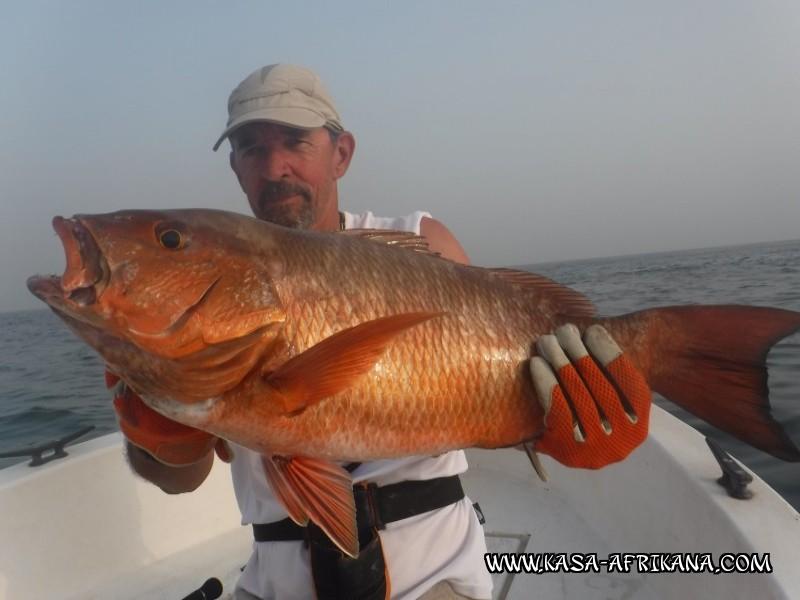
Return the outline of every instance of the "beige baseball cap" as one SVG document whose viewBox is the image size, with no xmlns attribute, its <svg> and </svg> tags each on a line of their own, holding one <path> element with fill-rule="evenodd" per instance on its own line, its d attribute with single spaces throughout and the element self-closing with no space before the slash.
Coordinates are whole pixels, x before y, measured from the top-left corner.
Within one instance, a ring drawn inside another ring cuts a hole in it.
<svg viewBox="0 0 800 600">
<path fill-rule="evenodd" d="M 225 139 L 235 130 L 248 123 L 262 121 L 272 122 L 302 129 L 309 129 L 326 126 L 340 131 L 344 130 L 332 99 L 321 79 L 312 71 L 303 67 L 287 64 L 274 64 L 258 69 L 242 81 L 232 92 L 228 101 L 228 121 L 225 129 L 213 147 L 215 152 Z"/>
</svg>

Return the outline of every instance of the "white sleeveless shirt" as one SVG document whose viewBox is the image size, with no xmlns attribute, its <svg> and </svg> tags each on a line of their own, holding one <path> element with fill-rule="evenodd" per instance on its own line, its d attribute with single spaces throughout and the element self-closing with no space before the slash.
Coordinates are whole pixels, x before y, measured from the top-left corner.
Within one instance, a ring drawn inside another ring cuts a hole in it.
<svg viewBox="0 0 800 600">
<path fill-rule="evenodd" d="M 469 499 L 465 498 L 456 504 L 389 524 L 380 534 L 391 582 L 392 598 L 399 600 L 417 598 L 440 580 L 448 580 L 458 593 L 474 598 L 491 598 L 492 581 L 484 565 L 483 556 L 486 551 L 484 536 Z M 254 551 L 236 587 L 245 590 L 259 598 L 279 600 L 313 598 L 308 557 L 302 542 L 254 542 Z M 269 523 L 285 519 L 288 515 L 274 496 L 267 482 L 259 454 L 234 444 L 234 458 L 231 467 L 234 489 L 242 516 L 242 524 Z M 458 450 L 435 456 L 416 456 L 363 463 L 352 472 L 353 483 L 366 480 L 382 485 L 408 480 L 423 480 L 459 474 L 467 470 L 467 462 L 463 451 Z M 418 211 L 401 218 L 380 218 L 368 211 L 358 215 L 344 213 L 345 228 L 384 229 L 419 233 L 422 218 L 431 216 L 426 212 Z"/>
</svg>

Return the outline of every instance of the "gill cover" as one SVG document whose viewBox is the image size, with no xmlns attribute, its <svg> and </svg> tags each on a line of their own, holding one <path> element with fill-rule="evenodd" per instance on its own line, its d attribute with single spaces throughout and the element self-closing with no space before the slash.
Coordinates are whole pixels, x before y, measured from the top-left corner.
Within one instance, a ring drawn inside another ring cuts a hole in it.
<svg viewBox="0 0 800 600">
<path fill-rule="evenodd" d="M 98 300 L 100 307 L 119 335 L 147 353 L 138 363 L 155 371 L 165 370 L 180 380 L 173 383 L 184 393 L 179 398 L 192 401 L 218 393 L 236 383 L 253 367 L 270 336 L 266 334 L 284 321 L 285 313 L 275 293 L 270 267 L 275 268 L 275 262 L 258 261 L 264 250 L 254 249 L 247 236 L 240 233 L 225 214 L 212 211 L 173 212 L 125 211 L 113 214 L 81 217 L 104 255 L 109 269 L 109 280 Z"/>
</svg>

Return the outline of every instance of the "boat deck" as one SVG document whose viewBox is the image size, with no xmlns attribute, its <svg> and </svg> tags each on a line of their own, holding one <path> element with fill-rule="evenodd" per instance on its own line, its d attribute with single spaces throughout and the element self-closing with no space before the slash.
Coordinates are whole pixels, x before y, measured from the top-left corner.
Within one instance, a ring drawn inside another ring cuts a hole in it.
<svg viewBox="0 0 800 600">
<path fill-rule="evenodd" d="M 470 469 L 464 483 L 472 500 L 478 502 L 486 519 L 485 529 L 488 552 L 500 554 L 504 553 L 536 555 L 553 557 L 549 564 L 556 566 L 556 556 L 595 553 L 599 561 L 621 550 L 597 531 L 592 524 L 576 513 L 573 503 L 555 486 L 546 484 L 538 479 L 524 453 L 512 450 L 499 451 L 469 451 Z M 591 569 L 584 573 L 570 572 L 508 573 L 491 575 L 494 583 L 493 600 L 528 600 L 532 598 L 581 600 L 618 599 L 655 600 L 660 597 L 648 584 L 646 578 L 635 571 L 631 573 L 608 573 L 602 566 L 598 574 Z M 498 487 L 498 473 L 503 473 L 502 484 Z M 548 463 L 548 470 L 554 470 L 552 464 Z"/>
</svg>

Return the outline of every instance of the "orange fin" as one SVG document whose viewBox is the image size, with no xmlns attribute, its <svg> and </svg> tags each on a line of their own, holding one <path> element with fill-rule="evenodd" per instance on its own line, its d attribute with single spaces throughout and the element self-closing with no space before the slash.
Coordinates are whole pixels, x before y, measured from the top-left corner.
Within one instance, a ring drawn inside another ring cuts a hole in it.
<svg viewBox="0 0 800 600">
<path fill-rule="evenodd" d="M 292 520 L 299 525 L 304 526 L 308 523 L 309 517 L 304 506 L 292 489 L 284 476 L 283 469 L 277 467 L 280 461 L 292 460 L 285 457 L 278 456 L 274 457 L 263 456 L 261 457 L 266 477 L 273 492 L 278 500 L 285 509 Z"/>
<path fill-rule="evenodd" d="M 625 315 L 602 322 L 647 380 L 652 389 L 709 423 L 753 446 L 784 460 L 800 462 L 800 452 L 786 432 L 772 416 L 768 396 L 766 357 L 769 350 L 776 342 L 800 329 L 800 313 L 780 309 L 731 305 L 723 306 L 687 306 L 658 308 Z M 647 330 L 646 339 L 641 339 L 642 330 Z"/>
<path fill-rule="evenodd" d="M 441 254 L 430 250 L 427 238 L 412 232 L 407 232 L 391 230 L 361 229 L 350 229 L 335 232 L 336 235 L 340 235 L 359 238 L 375 243 L 379 243 L 398 248 L 438 257 Z"/>
<path fill-rule="evenodd" d="M 505 268 L 499 268 L 485 269 L 473 266 L 468 268 L 486 270 L 491 276 L 520 289 L 522 293 L 533 295 L 533 302 L 539 311 L 569 318 L 594 316 L 597 311 L 596 307 L 585 295 L 562 284 L 535 273 Z"/>
<path fill-rule="evenodd" d="M 542 482 L 548 482 L 549 476 L 547 471 L 540 460 L 537 452 L 532 441 L 525 441 L 517 447 L 526 453 L 532 466 Z"/>
<path fill-rule="evenodd" d="M 288 457 L 275 455 L 271 457 L 263 456 L 262 460 L 267 478 L 273 491 L 292 519 L 300 525 L 305 525 L 309 519 L 315 522 L 345 554 L 357 558 L 359 547 L 356 519 L 356 512 L 350 475 L 343 468 L 332 462 L 302 456 Z"/>
<path fill-rule="evenodd" d="M 282 404 L 284 414 L 289 415 L 297 413 L 352 386 L 359 378 L 371 370 L 394 338 L 405 330 L 445 313 L 435 312 L 421 312 L 399 314 L 375 319 L 341 331 L 327 338 L 289 360 L 266 378 L 266 382 L 273 390 L 270 397 Z"/>
</svg>

